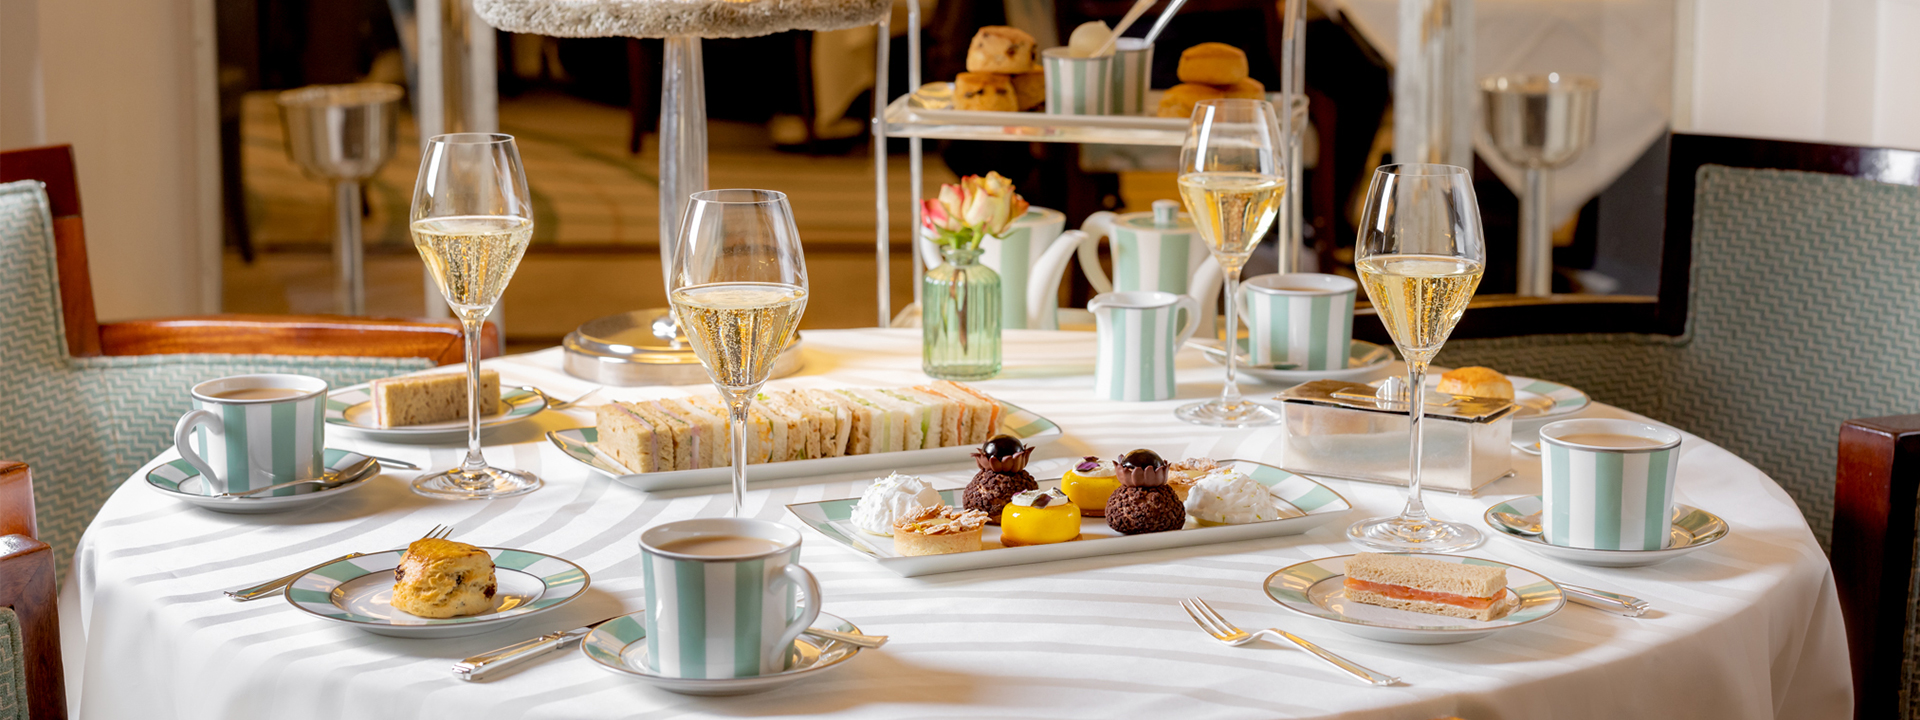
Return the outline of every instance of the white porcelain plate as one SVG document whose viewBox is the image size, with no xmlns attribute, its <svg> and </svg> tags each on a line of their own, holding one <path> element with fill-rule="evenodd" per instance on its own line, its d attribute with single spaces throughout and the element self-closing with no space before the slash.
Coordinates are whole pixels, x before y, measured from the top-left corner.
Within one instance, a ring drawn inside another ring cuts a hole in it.
<svg viewBox="0 0 1920 720">
<path fill-rule="evenodd" d="M 563 605 L 584 593 L 591 583 L 586 571 L 570 561 L 538 552 L 481 547 L 493 557 L 497 587 L 492 610 L 476 615 L 441 619 L 417 617 L 390 606 L 395 570 L 405 550 L 393 550 L 342 560 L 313 570 L 294 580 L 285 594 L 289 603 L 299 611 L 329 621 L 345 624 L 376 634 L 412 638 L 445 638 L 472 635 L 496 630 Z"/>
<path fill-rule="evenodd" d="M 648 664 L 644 622 L 645 610 L 611 619 L 595 627 L 581 643 L 582 652 L 598 666 L 613 673 L 635 678 L 647 684 L 674 692 L 695 695 L 738 695 L 763 692 L 822 675 L 859 653 L 859 647 L 839 642 L 804 636 L 796 640 L 791 654 L 790 669 L 780 673 L 758 677 L 713 679 L 670 677 L 656 673 Z M 849 633 L 860 633 L 856 625 L 823 611 L 814 622 L 817 627 Z"/>
<path fill-rule="evenodd" d="M 1321 370 L 1281 369 L 1265 366 L 1254 366 L 1243 363 L 1238 368 L 1239 374 L 1270 383 L 1290 386 L 1314 380 L 1328 379 L 1355 382 L 1366 381 L 1380 377 L 1397 358 L 1392 348 L 1361 340 L 1351 340 L 1348 368 L 1343 370 Z M 1193 345 L 1200 348 L 1207 359 L 1217 365 L 1224 365 L 1225 354 L 1217 342 L 1195 341 Z M 1246 344 L 1243 338 L 1241 345 L 1243 352 Z"/>
<path fill-rule="evenodd" d="M 1082 518 L 1080 538 L 1064 543 L 1007 547 L 999 543 L 1000 528 L 989 524 L 983 532 L 983 550 L 921 557 L 895 554 L 891 537 L 867 534 L 849 522 L 858 498 L 789 505 L 788 510 L 810 527 L 843 546 L 872 559 L 883 567 L 907 577 L 1167 548 L 1220 543 L 1297 534 L 1344 516 L 1353 507 L 1343 496 L 1316 481 L 1264 463 L 1227 459 L 1222 464 L 1244 473 L 1266 486 L 1290 507 L 1286 516 L 1273 520 L 1236 525 L 1199 526 L 1190 516 L 1185 527 L 1179 530 L 1126 536 L 1110 529 L 1103 518 Z M 945 504 L 961 506 L 961 489 L 941 491 Z M 1058 485 L 1058 478 L 1040 481 L 1042 488 Z"/>
<path fill-rule="evenodd" d="M 648 492 L 662 490 L 725 485 L 731 482 L 731 467 L 718 467 L 662 472 L 632 473 L 609 456 L 596 450 L 597 428 L 576 428 L 546 433 L 548 439 L 568 457 L 623 484 Z M 750 466 L 748 480 L 766 480 L 966 461 L 977 448 L 974 444 L 949 447 L 758 464 Z M 1014 405 L 1002 403 L 1004 409 L 1000 427 L 995 434 L 1011 435 L 1029 446 L 1039 447 L 1057 440 L 1063 432 L 1051 421 Z"/>
<path fill-rule="evenodd" d="M 208 490 L 205 479 L 185 459 L 177 459 L 157 466 L 145 476 L 150 488 L 170 498 L 215 511 L 243 514 L 280 512 L 329 501 L 361 487 L 369 480 L 379 475 L 378 467 L 363 479 L 325 490 L 294 493 L 302 488 L 283 488 L 264 495 L 233 498 L 214 497 Z M 322 462 L 330 469 L 340 471 L 362 460 L 366 456 L 339 449 L 325 449 Z"/>
<path fill-rule="evenodd" d="M 1333 624 L 1338 629 L 1367 639 L 1408 644 L 1444 644 L 1475 640 L 1505 629 L 1540 621 L 1560 610 L 1565 601 L 1560 588 L 1549 579 L 1522 568 L 1490 560 L 1459 556 L 1426 554 L 1421 556 L 1448 562 L 1507 568 L 1508 596 L 1518 602 L 1516 607 L 1502 618 L 1486 622 L 1393 609 L 1349 601 L 1344 595 L 1345 564 L 1353 555 L 1336 556 L 1295 564 L 1273 573 L 1265 580 L 1264 589 L 1269 597 L 1286 609 Z"/>
<path fill-rule="evenodd" d="M 328 398 L 325 420 L 329 431 L 342 431 L 386 442 L 420 442 L 462 440 L 466 437 L 467 423 L 464 419 L 392 428 L 384 428 L 374 425 L 370 391 L 366 383 L 332 391 Z M 528 388 L 502 388 L 502 411 L 481 417 L 481 433 L 528 419 L 548 407 L 545 396 Z"/>
<path fill-rule="evenodd" d="M 1670 535 L 1670 547 L 1659 550 L 1612 550 L 1565 547 L 1550 544 L 1541 536 L 1526 536 L 1509 530 L 1494 520 L 1494 513 L 1502 512 L 1524 517 L 1540 512 L 1543 506 L 1541 496 L 1523 496 L 1494 505 L 1483 514 L 1483 523 L 1493 531 L 1488 534 L 1503 541 L 1519 545 L 1539 555 L 1571 563 L 1602 567 L 1633 567 L 1651 565 L 1680 557 L 1710 545 L 1730 534 L 1730 529 L 1723 519 L 1707 511 L 1683 504 L 1675 504 Z"/>
</svg>

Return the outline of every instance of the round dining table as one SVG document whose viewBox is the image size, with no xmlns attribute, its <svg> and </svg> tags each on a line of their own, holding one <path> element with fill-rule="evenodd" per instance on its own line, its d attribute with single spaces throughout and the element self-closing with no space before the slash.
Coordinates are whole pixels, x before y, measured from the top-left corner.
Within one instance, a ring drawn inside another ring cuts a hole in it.
<svg viewBox="0 0 1920 720">
<path fill-rule="evenodd" d="M 806 528 L 801 558 L 823 587 L 822 609 L 891 640 L 809 680 L 763 694 L 729 697 L 679 696 L 603 670 L 577 650 L 557 653 L 487 682 L 462 682 L 450 672 L 457 659 L 643 608 L 643 574 L 637 536 L 660 522 L 729 514 L 732 496 L 724 486 L 644 493 L 591 470 L 548 443 L 546 431 L 592 426 L 594 402 L 711 393 L 711 387 L 605 387 L 579 405 L 496 429 L 484 437 L 489 462 L 536 472 L 546 485 L 524 496 L 488 501 L 433 500 L 410 491 L 411 472 L 389 471 L 335 500 L 275 514 L 223 514 L 179 502 L 145 486 L 146 467 L 125 481 L 88 528 L 63 584 L 61 613 L 84 637 L 84 662 L 70 662 L 81 718 L 332 720 L 338 718 L 690 718 L 768 716 L 847 718 L 1372 718 L 1391 719 L 1844 718 L 1852 712 L 1846 640 L 1830 565 L 1792 499 L 1760 470 L 1700 437 L 1684 435 L 1675 499 L 1724 517 L 1732 532 L 1714 545 L 1655 566 L 1611 569 L 1564 563 L 1496 539 L 1465 554 L 1516 564 L 1558 581 L 1638 596 L 1654 608 L 1638 619 L 1571 604 L 1549 618 L 1458 645 L 1406 645 L 1362 639 L 1274 604 L 1261 588 L 1273 571 L 1299 562 L 1358 551 L 1343 534 L 1350 521 L 1398 512 L 1405 490 L 1387 485 L 1325 480 L 1356 506 L 1349 515 L 1297 535 L 904 578 Z M 591 575 L 591 588 L 571 604 L 486 634 L 448 639 L 383 637 L 304 615 L 278 596 L 240 604 L 222 594 L 345 554 L 396 549 L 443 523 L 460 542 L 544 552 L 575 562 Z M 1056 422 L 1065 434 L 1035 453 L 1034 466 L 1062 469 L 1082 455 L 1110 457 L 1143 446 L 1167 456 L 1280 460 L 1283 428 L 1216 429 L 1185 424 L 1172 415 L 1175 405 L 1219 392 L 1222 369 L 1189 348 L 1178 355 L 1178 400 L 1126 403 L 1094 399 L 1092 332 L 1008 331 L 1003 373 L 976 386 Z M 806 331 L 804 369 L 769 388 L 921 385 L 919 330 Z M 1204 635 L 1178 603 L 1199 596 L 1240 627 L 1285 629 L 1402 682 L 1381 688 L 1360 683 L 1299 649 L 1260 641 L 1235 648 Z M 742 514 L 804 528 L 786 505 L 857 496 L 881 471 L 754 481 Z M 1439 517 L 1476 524 L 1493 503 L 1539 492 L 1539 459 L 1515 451 L 1513 474 L 1471 497 L 1429 492 L 1428 508 Z M 556 398 L 571 398 L 598 387 L 565 373 L 559 348 L 489 360 L 507 385 L 535 385 Z M 439 469 L 458 462 L 465 443 L 406 444 L 375 442 L 335 431 L 326 444 Z M 903 468 L 948 489 L 974 474 L 970 463 Z M 1249 397 L 1267 398 L 1284 388 L 1242 381 Z M 1582 417 L 1636 417 L 1596 402 Z"/>
</svg>

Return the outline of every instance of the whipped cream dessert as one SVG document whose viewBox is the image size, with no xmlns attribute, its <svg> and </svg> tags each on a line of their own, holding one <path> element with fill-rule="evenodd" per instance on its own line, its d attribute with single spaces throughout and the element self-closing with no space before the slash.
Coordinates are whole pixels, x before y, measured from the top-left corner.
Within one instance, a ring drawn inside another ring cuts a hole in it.
<svg viewBox="0 0 1920 720">
<path fill-rule="evenodd" d="M 930 483 L 915 475 L 905 475 L 895 472 L 885 478 L 877 479 L 864 492 L 852 511 L 850 521 L 861 531 L 875 535 L 892 537 L 894 523 L 922 508 L 937 508 L 946 504 Z"/>
<path fill-rule="evenodd" d="M 1243 524 L 1278 519 L 1284 514 L 1293 514 L 1285 509 L 1289 507 L 1266 487 L 1245 474 L 1230 468 L 1219 468 L 1203 476 L 1194 483 L 1184 504 L 1187 513 L 1203 523 L 1222 524 Z"/>
</svg>

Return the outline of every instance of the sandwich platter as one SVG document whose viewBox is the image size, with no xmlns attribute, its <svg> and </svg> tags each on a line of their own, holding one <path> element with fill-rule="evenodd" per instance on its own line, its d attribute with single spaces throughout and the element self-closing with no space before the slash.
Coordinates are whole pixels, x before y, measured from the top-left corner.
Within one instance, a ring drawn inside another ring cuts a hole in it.
<svg viewBox="0 0 1920 720">
<path fill-rule="evenodd" d="M 594 446 L 599 436 L 596 428 L 576 428 L 547 433 L 547 438 L 569 458 L 621 483 L 647 492 L 698 487 L 727 485 L 732 479 L 732 468 L 726 465 L 674 471 L 634 472 Z M 967 461 L 978 445 L 966 445 L 754 464 L 748 471 L 749 480 L 767 480 L 851 472 L 858 472 Z M 1030 446 L 1039 447 L 1057 440 L 1063 431 L 1052 421 L 1017 406 L 1001 402 L 1002 416 L 995 434 L 1009 435 Z"/>
<path fill-rule="evenodd" d="M 1181 547 L 1299 534 L 1342 517 L 1353 507 L 1347 499 L 1313 479 L 1256 461 L 1224 460 L 1220 465 L 1244 473 L 1266 486 L 1291 508 L 1284 518 L 1243 524 L 1199 526 L 1190 516 L 1183 529 L 1125 536 L 1110 529 L 1103 517 L 1083 518 L 1079 539 L 1059 543 L 1006 547 L 999 543 L 1000 527 L 992 525 L 985 526 L 980 551 L 906 557 L 895 553 L 892 538 L 867 534 L 849 521 L 858 498 L 789 505 L 789 512 L 825 537 L 905 577 Z M 958 507 L 962 504 L 960 489 L 940 491 L 945 504 Z M 1038 480 L 1042 489 L 1059 485 L 1059 478 Z"/>
<path fill-rule="evenodd" d="M 1366 639 L 1407 644 L 1449 644 L 1479 639 L 1505 629 L 1536 622 L 1552 615 L 1563 607 L 1566 600 L 1558 584 L 1534 572 L 1501 562 L 1469 557 L 1427 554 L 1421 557 L 1453 563 L 1503 567 L 1507 574 L 1506 596 L 1516 605 L 1507 615 L 1490 621 L 1483 621 L 1414 612 L 1353 602 L 1345 597 L 1345 567 L 1352 554 L 1299 563 L 1276 571 L 1263 582 L 1267 597 L 1288 610 L 1333 624 L 1338 629 Z"/>
</svg>

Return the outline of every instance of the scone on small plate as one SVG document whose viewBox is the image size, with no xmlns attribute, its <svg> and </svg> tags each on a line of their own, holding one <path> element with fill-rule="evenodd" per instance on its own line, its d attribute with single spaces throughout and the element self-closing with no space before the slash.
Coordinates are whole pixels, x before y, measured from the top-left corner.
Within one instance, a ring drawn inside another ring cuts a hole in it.
<svg viewBox="0 0 1920 720">
<path fill-rule="evenodd" d="M 395 583 L 390 603 L 394 608 L 418 617 L 440 619 L 480 614 L 491 610 L 497 587 L 494 564 L 488 552 L 472 545 L 441 539 L 421 539 L 410 544 L 395 571 Z"/>
</svg>

